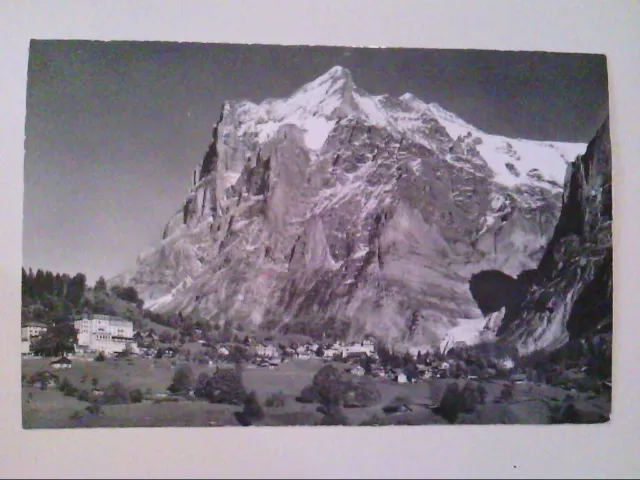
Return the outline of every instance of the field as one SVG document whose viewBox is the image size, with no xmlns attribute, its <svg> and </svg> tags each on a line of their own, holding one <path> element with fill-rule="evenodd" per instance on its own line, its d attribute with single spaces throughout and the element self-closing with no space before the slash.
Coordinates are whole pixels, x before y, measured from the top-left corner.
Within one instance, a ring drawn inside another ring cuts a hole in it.
<svg viewBox="0 0 640 480">
<path fill-rule="evenodd" d="M 89 415 L 85 410 L 89 404 L 64 395 L 54 387 L 44 390 L 30 386 L 23 386 L 23 428 L 150 427 L 182 426 L 197 427 L 220 426 L 239 426 L 233 414 L 240 411 L 241 407 L 213 404 L 202 400 L 182 398 L 176 403 L 157 403 L 146 400 L 139 404 L 104 405 L 100 415 Z M 315 373 L 325 364 L 319 360 L 291 360 L 272 370 L 248 365 L 244 367 L 243 379 L 246 389 L 255 391 L 261 404 L 273 393 L 282 393 L 286 399 L 284 407 L 264 408 L 267 417 L 260 425 L 314 425 L 322 418 L 315 404 L 301 404 L 295 399 L 303 388 L 310 384 Z M 426 407 L 438 403 L 447 383 L 464 381 L 434 379 L 416 384 L 398 384 L 385 379 L 375 379 L 381 397 L 378 403 L 367 408 L 344 408 L 350 425 L 358 425 L 365 422 L 382 425 L 405 424 L 441 424 L 446 422 Z M 101 388 L 118 379 L 127 390 L 138 389 L 156 394 L 165 393 L 172 380 L 175 369 L 170 360 L 137 359 L 115 359 L 99 362 L 75 359 L 70 369 L 55 372 L 62 380 L 66 378 L 79 389 L 91 389 L 92 379 L 96 378 Z M 486 404 L 479 407 L 474 413 L 463 415 L 458 423 L 550 423 L 550 410 L 553 405 L 559 405 L 568 393 L 565 389 L 543 385 L 516 385 L 514 399 L 508 404 L 496 404 L 495 400 L 500 394 L 504 382 L 483 382 L 488 392 Z M 385 416 L 381 409 L 397 397 L 402 397 L 404 402 L 412 407 L 412 412 Z M 44 369 L 50 370 L 47 360 L 26 357 L 23 361 L 23 373 L 27 376 Z M 589 407 L 608 415 L 608 404 L 600 399 L 588 398 L 586 394 L 578 394 L 576 399 Z M 202 372 L 213 373 L 215 366 L 191 364 L 196 377 Z M 334 364 L 339 368 L 346 368 L 341 364 Z"/>
</svg>

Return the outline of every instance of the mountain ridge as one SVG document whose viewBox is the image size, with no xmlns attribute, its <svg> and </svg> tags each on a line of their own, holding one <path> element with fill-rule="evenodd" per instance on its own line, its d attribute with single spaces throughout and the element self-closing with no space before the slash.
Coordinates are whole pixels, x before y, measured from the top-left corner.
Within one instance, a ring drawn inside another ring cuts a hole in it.
<svg viewBox="0 0 640 480">
<path fill-rule="evenodd" d="M 261 103 L 225 102 L 208 151 L 182 209 L 167 223 L 161 243 L 139 257 L 135 270 L 111 281 L 135 286 L 149 307 L 162 312 L 183 311 L 205 317 L 291 331 L 322 328 L 354 336 L 368 333 L 405 346 L 438 344 L 461 321 L 483 319 L 468 290 L 469 276 L 483 269 L 498 268 L 513 276 L 538 264 L 559 216 L 567 164 L 585 150 L 583 144 L 529 141 L 486 134 L 436 104 L 427 104 L 408 93 L 397 98 L 386 95 L 371 96 L 357 87 L 348 69 L 336 67 L 297 90 L 289 99 L 269 99 Z M 418 327 L 407 330 L 407 318 L 418 318 Z"/>
</svg>

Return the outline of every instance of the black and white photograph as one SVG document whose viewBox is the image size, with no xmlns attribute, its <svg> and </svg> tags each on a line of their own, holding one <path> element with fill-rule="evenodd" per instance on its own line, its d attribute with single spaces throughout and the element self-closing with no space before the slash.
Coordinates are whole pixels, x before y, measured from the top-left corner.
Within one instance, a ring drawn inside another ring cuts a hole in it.
<svg viewBox="0 0 640 480">
<path fill-rule="evenodd" d="M 609 422 L 611 416 L 613 321 L 612 165 L 607 57 L 601 54 L 495 50 L 42 39 L 29 44 L 25 132 L 21 334 L 22 427 L 28 429 L 149 427 L 372 426 L 599 424 Z"/>
</svg>

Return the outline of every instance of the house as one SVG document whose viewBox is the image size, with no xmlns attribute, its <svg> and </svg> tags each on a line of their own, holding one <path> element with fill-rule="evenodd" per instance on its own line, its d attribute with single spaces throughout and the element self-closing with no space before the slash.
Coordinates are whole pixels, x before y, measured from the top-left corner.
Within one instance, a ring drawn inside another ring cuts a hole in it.
<svg viewBox="0 0 640 480">
<path fill-rule="evenodd" d="M 361 366 L 359 365 L 355 367 L 349 370 L 352 375 L 360 376 L 364 376 L 365 374 L 365 369 Z"/>
<path fill-rule="evenodd" d="M 229 349 L 225 346 L 219 346 L 217 350 L 217 354 L 220 356 L 228 356 L 230 353 Z"/>
<path fill-rule="evenodd" d="M 408 383 L 408 379 L 406 374 L 404 372 L 392 369 L 389 373 L 389 377 L 394 381 L 401 384 L 405 384 Z"/>
<path fill-rule="evenodd" d="M 279 357 L 280 355 L 279 349 L 272 344 L 261 343 L 256 346 L 256 352 L 258 356 L 269 358 Z"/>
<path fill-rule="evenodd" d="M 21 333 L 22 340 L 25 340 L 33 343 L 33 342 L 39 338 L 46 332 L 48 328 L 45 324 L 38 322 L 28 322 L 22 326 Z"/>
<path fill-rule="evenodd" d="M 24 355 L 29 355 L 31 352 L 31 342 L 28 340 L 24 340 L 24 338 L 21 342 L 21 354 Z"/>
<path fill-rule="evenodd" d="M 76 318 L 74 322 L 74 326 L 77 332 L 77 349 L 81 351 L 90 352 L 101 352 L 107 355 L 111 355 L 115 353 L 124 351 L 128 348 L 132 348 L 136 343 L 133 337 L 133 323 L 115 316 L 92 314 L 85 314 Z"/>
<path fill-rule="evenodd" d="M 66 357 L 62 357 L 57 360 L 51 362 L 51 364 L 52 368 L 57 369 L 66 369 L 71 368 L 72 362 L 71 360 Z"/>
<path fill-rule="evenodd" d="M 369 340 L 358 343 L 354 342 L 344 348 L 344 354 L 348 356 L 348 355 L 353 354 L 363 354 L 369 356 L 373 356 L 375 352 L 375 347 L 373 343 Z"/>
<path fill-rule="evenodd" d="M 334 347 L 331 347 L 324 350 L 323 358 L 328 359 L 332 359 L 337 355 L 342 356 L 343 354 L 342 350 L 340 350 Z"/>
<path fill-rule="evenodd" d="M 513 374 L 510 379 L 512 383 L 520 384 L 524 383 L 527 381 L 527 377 L 526 374 Z"/>
<path fill-rule="evenodd" d="M 351 352 L 346 355 L 345 360 L 350 363 L 359 363 L 361 362 L 369 356 L 366 352 Z"/>
<path fill-rule="evenodd" d="M 304 353 L 297 353 L 297 358 L 303 360 L 308 360 L 312 358 L 312 357 L 311 353 L 307 352 L 302 352 Z"/>
</svg>

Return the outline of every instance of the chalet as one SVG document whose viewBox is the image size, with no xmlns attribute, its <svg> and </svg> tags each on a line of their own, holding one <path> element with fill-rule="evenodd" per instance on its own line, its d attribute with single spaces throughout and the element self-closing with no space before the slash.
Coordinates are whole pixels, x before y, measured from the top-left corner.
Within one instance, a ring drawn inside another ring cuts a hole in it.
<svg viewBox="0 0 640 480">
<path fill-rule="evenodd" d="M 66 369 L 71 368 L 72 362 L 71 360 L 66 357 L 62 357 L 57 360 L 51 362 L 51 364 L 52 368 L 57 369 Z"/>
<path fill-rule="evenodd" d="M 388 378 L 398 383 L 403 384 L 408 383 L 407 375 L 404 372 L 400 370 L 391 369 L 388 373 Z"/>
<path fill-rule="evenodd" d="M 256 352 L 258 356 L 270 358 L 276 357 L 280 356 L 280 352 L 278 348 L 272 344 L 266 343 L 261 343 L 256 346 Z"/>
<path fill-rule="evenodd" d="M 337 355 L 342 357 L 343 354 L 342 351 L 334 347 L 331 347 L 324 350 L 323 358 L 328 359 L 332 359 Z"/>
<path fill-rule="evenodd" d="M 26 341 L 33 342 L 39 338 L 46 332 L 48 328 L 45 324 L 38 322 L 30 322 L 23 325 L 21 331 L 21 335 L 22 339 Z"/>
<path fill-rule="evenodd" d="M 368 356 L 372 356 L 375 352 L 375 348 L 374 343 L 368 340 L 358 343 L 354 342 L 344 348 L 344 354 L 348 355 L 357 353 L 359 354 L 363 354 Z"/>
</svg>

